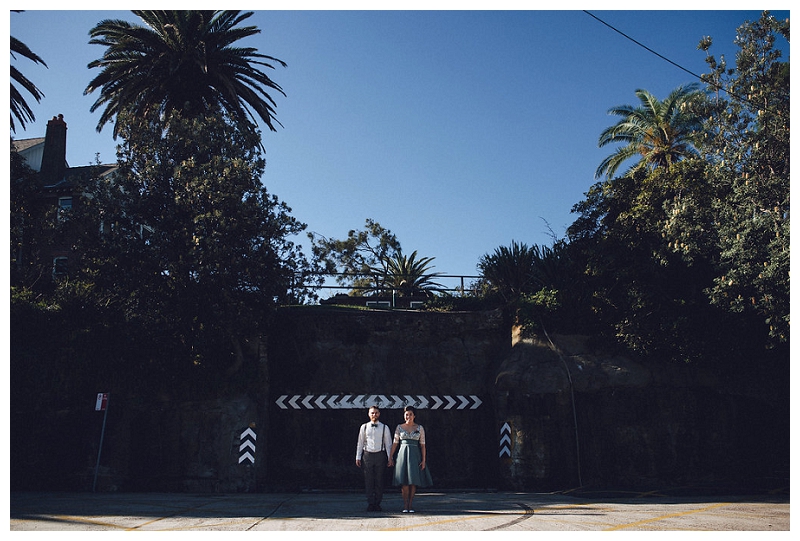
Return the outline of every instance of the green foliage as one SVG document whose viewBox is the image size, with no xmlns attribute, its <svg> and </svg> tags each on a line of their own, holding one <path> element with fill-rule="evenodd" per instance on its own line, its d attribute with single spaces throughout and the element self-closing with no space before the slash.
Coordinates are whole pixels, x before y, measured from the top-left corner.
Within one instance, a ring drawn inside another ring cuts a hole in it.
<svg viewBox="0 0 800 541">
<path fill-rule="evenodd" d="M 373 273 L 382 277 L 379 289 L 396 292 L 401 296 L 408 296 L 432 293 L 441 290 L 444 286 L 434 281 L 439 274 L 431 272 L 433 257 L 425 257 L 418 259 L 416 250 L 410 256 L 406 256 L 399 251 L 381 261 L 382 266 L 372 269 Z"/>
<path fill-rule="evenodd" d="M 424 294 L 429 296 L 445 287 L 434 281 L 439 274 L 431 272 L 433 257 L 423 257 L 418 259 L 416 250 L 409 256 L 404 255 L 397 237 L 372 219 L 366 219 L 364 230 L 349 230 L 346 240 L 329 239 L 309 232 L 309 237 L 312 241 L 312 252 L 315 258 L 324 268 L 324 273 L 335 276 L 336 281 L 343 286 L 352 288 L 351 294 L 356 295 L 393 293 L 403 296 Z"/>
<path fill-rule="evenodd" d="M 481 257 L 477 266 L 482 278 L 491 290 L 499 294 L 508 303 L 512 303 L 526 293 L 533 292 L 538 284 L 536 278 L 536 264 L 542 260 L 541 247 L 537 245 L 530 247 L 523 243 L 512 241 L 511 245 L 498 247 L 492 254 L 485 254 Z"/>
<path fill-rule="evenodd" d="M 98 132 L 117 115 L 128 109 L 137 116 L 167 118 L 172 112 L 179 111 L 185 116 L 201 114 L 208 109 L 220 109 L 237 122 L 244 122 L 246 114 L 255 122 L 251 108 L 272 131 L 277 121 L 274 116 L 275 102 L 265 89 L 284 92 L 260 67 L 274 69 L 274 64 L 285 66 L 285 62 L 257 52 L 253 47 L 232 47 L 237 41 L 260 32 L 255 26 L 237 26 L 251 16 L 253 12 L 194 10 L 133 10 L 146 25 L 135 25 L 123 20 L 103 20 L 90 31 L 91 43 L 107 47 L 102 58 L 91 62 L 87 67 L 103 69 L 87 86 L 85 95 L 100 88 L 100 95 L 90 111 L 105 107 L 97 127 Z M 115 137 L 119 132 L 118 122 L 114 129 Z"/>
<path fill-rule="evenodd" d="M 708 152 L 714 163 L 708 176 L 719 194 L 714 203 L 714 222 L 719 238 L 719 258 L 718 273 L 708 292 L 713 303 L 733 312 L 752 313 L 762 317 L 768 327 L 772 344 L 786 342 L 789 336 L 789 232 L 790 165 L 789 128 L 789 63 L 781 61 L 781 52 L 775 48 L 776 39 L 788 39 L 790 23 L 778 21 L 765 12 L 759 20 L 741 26 L 738 30 L 736 42 L 740 49 L 736 57 L 736 70 L 728 70 L 726 64 L 709 55 L 707 61 L 712 72 L 704 77 L 729 96 L 719 95 L 711 105 L 714 115 L 708 123 Z M 701 43 L 701 49 L 708 51 L 712 44 L 710 38 Z"/>
<path fill-rule="evenodd" d="M 592 318 L 588 317 L 586 311 L 589 304 L 589 292 L 582 268 L 572 260 L 573 250 L 565 241 L 556 241 L 551 247 L 535 245 L 531 247 L 513 240 L 511 245 L 499 247 L 491 254 L 483 255 L 478 266 L 482 276 L 477 285 L 478 297 L 482 304 L 482 309 L 500 306 L 516 324 L 526 327 L 540 328 L 545 319 L 550 330 L 562 330 L 566 332 L 591 332 Z"/>
<path fill-rule="evenodd" d="M 24 130 L 27 122 L 36 120 L 34 115 L 17 85 L 31 95 L 39 103 L 44 95 L 16 66 L 10 65 L 11 82 L 10 87 L 10 108 L 11 112 L 10 123 L 11 130 L 16 134 L 16 126 L 14 121 L 15 117 Z M 47 67 L 46 63 L 26 45 L 15 37 L 10 36 L 10 51 L 12 59 L 16 59 L 17 55 Z"/>
<path fill-rule="evenodd" d="M 162 350 L 150 352 L 154 357 L 216 373 L 223 369 L 237 370 L 243 362 L 245 343 L 266 331 L 271 313 L 277 304 L 301 302 L 309 294 L 305 287 L 313 270 L 291 238 L 306 227 L 290 216 L 290 209 L 261 185 L 264 163 L 258 150 L 259 134 L 252 126 L 248 130 L 219 113 L 187 118 L 173 112 L 162 125 L 158 119 L 144 119 L 123 113 L 117 119 L 124 142 L 120 148 L 118 175 L 106 182 L 94 182 L 84 188 L 90 196 L 71 222 L 87 233 L 79 239 L 76 252 L 82 255 L 82 271 L 75 279 L 89 282 L 124 314 L 125 320 L 142 329 L 157 333 Z"/>
<path fill-rule="evenodd" d="M 37 173 L 29 167 L 16 150 L 12 139 L 10 153 L 10 274 L 10 282 L 12 286 L 35 287 L 40 290 L 47 287 L 51 280 L 52 258 L 47 257 L 56 241 L 58 224 L 53 209 L 49 209 L 42 197 L 42 186 Z"/>
<path fill-rule="evenodd" d="M 788 23 L 779 23 L 765 13 L 758 22 L 745 24 L 739 29 L 737 69 L 728 69 L 725 63 L 708 56 L 712 72 L 704 78 L 711 86 L 707 100 L 692 99 L 690 110 L 709 119 L 695 134 L 688 134 L 699 155 L 650 167 L 632 168 L 626 175 L 599 182 L 590 189 L 585 200 L 572 208 L 579 216 L 568 230 L 570 262 L 583 272 L 581 282 L 592 292 L 588 304 L 600 330 L 635 352 L 678 360 L 741 361 L 788 340 L 789 296 L 789 137 L 788 64 L 781 63 L 774 45 L 777 34 L 788 35 Z M 708 51 L 712 40 L 705 37 L 700 47 Z"/>
<path fill-rule="evenodd" d="M 349 230 L 346 240 L 328 239 L 314 233 L 308 234 L 312 244 L 312 255 L 323 267 L 323 272 L 335 276 L 337 282 L 345 287 L 353 287 L 353 293 L 359 295 L 366 291 L 377 289 L 385 280 L 385 263 L 392 255 L 401 251 L 401 246 L 395 235 L 370 218 L 365 220 L 365 230 Z"/>
<path fill-rule="evenodd" d="M 607 113 L 621 117 L 617 124 L 608 128 L 601 133 L 599 140 L 600 147 L 616 143 L 625 143 L 616 152 L 602 161 L 596 172 L 595 177 L 606 176 L 611 179 L 623 162 L 639 155 L 639 160 L 625 175 L 642 168 L 651 171 L 659 167 L 664 168 L 685 158 L 696 156 L 698 153 L 694 145 L 702 121 L 696 110 L 695 105 L 702 95 L 696 85 L 686 85 L 673 90 L 665 100 L 661 101 L 645 90 L 640 89 L 635 92 L 641 104 L 637 107 L 624 105 L 611 108 Z"/>
</svg>

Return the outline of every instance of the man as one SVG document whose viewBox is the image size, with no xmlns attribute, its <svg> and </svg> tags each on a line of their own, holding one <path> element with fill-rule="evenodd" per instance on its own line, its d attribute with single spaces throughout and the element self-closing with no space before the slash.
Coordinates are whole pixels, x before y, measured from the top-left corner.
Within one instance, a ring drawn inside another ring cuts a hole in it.
<svg viewBox="0 0 800 541">
<path fill-rule="evenodd" d="M 380 411 L 377 406 L 371 406 L 368 411 L 370 422 L 363 424 L 359 431 L 356 454 L 356 466 L 364 470 L 366 494 L 368 505 L 367 511 L 382 511 L 381 505 L 386 476 L 386 468 L 391 467 L 393 463 L 390 453 L 392 442 L 391 432 L 388 427 L 379 421 Z"/>
</svg>

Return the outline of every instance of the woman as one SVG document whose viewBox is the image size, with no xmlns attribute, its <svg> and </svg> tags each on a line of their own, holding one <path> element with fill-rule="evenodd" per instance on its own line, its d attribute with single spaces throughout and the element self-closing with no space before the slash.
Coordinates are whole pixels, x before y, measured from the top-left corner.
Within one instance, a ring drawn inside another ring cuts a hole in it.
<svg viewBox="0 0 800 541">
<path fill-rule="evenodd" d="M 414 513 L 412 506 L 417 487 L 427 487 L 432 485 L 432 479 L 426 464 L 426 454 L 425 431 L 421 425 L 415 423 L 415 410 L 412 406 L 404 407 L 404 423 L 396 426 L 390 457 L 394 457 L 399 446 L 394 472 L 393 485 L 401 487 L 404 504 L 403 513 Z"/>
</svg>

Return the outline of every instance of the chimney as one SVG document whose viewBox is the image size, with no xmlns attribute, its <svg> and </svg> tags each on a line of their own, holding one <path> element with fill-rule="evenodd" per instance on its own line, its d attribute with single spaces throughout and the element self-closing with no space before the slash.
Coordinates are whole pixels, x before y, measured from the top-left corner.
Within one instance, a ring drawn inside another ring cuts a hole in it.
<svg viewBox="0 0 800 541">
<path fill-rule="evenodd" d="M 66 168 L 66 136 L 67 126 L 63 119 L 63 115 L 59 114 L 57 118 L 55 117 L 48 122 L 45 138 L 40 175 L 41 180 L 44 185 L 51 185 L 56 184 L 64 179 Z"/>
</svg>

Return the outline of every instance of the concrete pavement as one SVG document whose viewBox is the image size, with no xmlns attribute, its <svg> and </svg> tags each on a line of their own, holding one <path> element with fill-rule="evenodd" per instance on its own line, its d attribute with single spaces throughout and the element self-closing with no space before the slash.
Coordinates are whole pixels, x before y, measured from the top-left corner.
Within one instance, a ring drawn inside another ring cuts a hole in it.
<svg viewBox="0 0 800 541">
<path fill-rule="evenodd" d="M 416 514 L 403 514 L 400 493 L 391 492 L 384 496 L 383 512 L 367 512 L 364 495 L 352 492 L 326 492 L 235 494 L 115 493 L 10 493 L 10 531 L 413 531 L 603 531 L 616 530 L 639 531 L 790 531 L 789 495 L 787 490 L 751 496 L 674 496 L 657 492 L 588 494 L 493 492 L 421 492 L 415 499 Z"/>
</svg>

